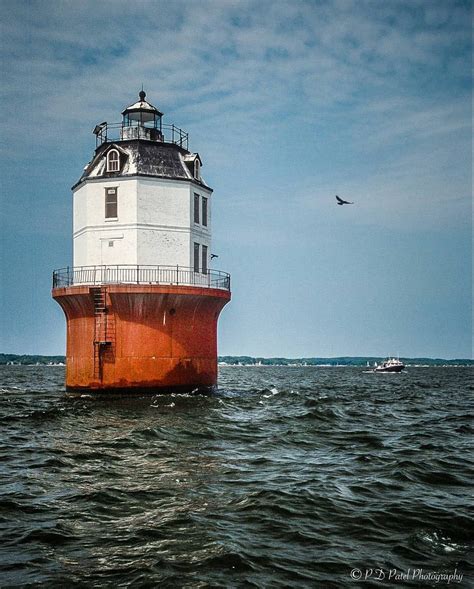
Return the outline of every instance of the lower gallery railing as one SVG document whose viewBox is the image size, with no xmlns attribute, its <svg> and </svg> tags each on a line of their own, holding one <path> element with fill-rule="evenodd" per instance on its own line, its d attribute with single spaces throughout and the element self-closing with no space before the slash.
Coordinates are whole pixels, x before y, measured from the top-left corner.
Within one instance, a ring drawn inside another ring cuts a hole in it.
<svg viewBox="0 0 474 589">
<path fill-rule="evenodd" d="M 53 288 L 77 285 L 126 284 L 140 284 L 177 285 L 197 286 L 230 290 L 230 274 L 210 269 L 205 272 L 197 272 L 192 268 L 176 266 L 115 265 L 112 266 L 93 266 L 69 267 L 53 271 Z"/>
</svg>

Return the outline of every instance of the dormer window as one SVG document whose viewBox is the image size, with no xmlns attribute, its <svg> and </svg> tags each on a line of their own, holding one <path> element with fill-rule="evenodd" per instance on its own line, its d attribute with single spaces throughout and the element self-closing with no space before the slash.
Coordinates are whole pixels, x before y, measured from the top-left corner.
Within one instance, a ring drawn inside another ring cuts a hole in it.
<svg viewBox="0 0 474 589">
<path fill-rule="evenodd" d="M 119 171 L 119 165 L 120 163 L 118 150 L 113 149 L 108 152 L 107 157 L 107 172 L 115 172 Z"/>
<path fill-rule="evenodd" d="M 198 180 L 200 180 L 200 163 L 198 158 L 197 157 L 194 161 L 194 178 Z"/>
</svg>

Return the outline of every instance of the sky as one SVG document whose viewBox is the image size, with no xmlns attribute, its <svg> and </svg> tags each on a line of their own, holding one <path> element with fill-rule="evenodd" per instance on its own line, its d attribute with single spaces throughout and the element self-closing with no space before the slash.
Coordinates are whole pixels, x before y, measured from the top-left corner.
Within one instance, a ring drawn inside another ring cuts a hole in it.
<svg viewBox="0 0 474 589">
<path fill-rule="evenodd" d="M 134 101 L 143 84 L 148 100 L 165 113 L 164 123 L 174 123 L 190 133 L 190 149 L 202 155 L 202 175 L 213 188 L 213 251 L 219 256 L 216 267 L 232 274 L 232 301 L 224 308 L 219 323 L 219 355 L 307 357 L 357 355 L 459 358 L 472 358 L 472 211 L 471 2 L 436 0 L 247 0 L 101 1 L 3 0 L 1 42 L 0 278 L 1 282 L 0 353 L 65 354 L 65 318 L 50 294 L 52 270 L 72 264 L 72 187 L 96 147 L 92 128 L 101 121 L 118 122 L 123 108 Z M 337 207 L 335 193 L 356 204 Z"/>
</svg>

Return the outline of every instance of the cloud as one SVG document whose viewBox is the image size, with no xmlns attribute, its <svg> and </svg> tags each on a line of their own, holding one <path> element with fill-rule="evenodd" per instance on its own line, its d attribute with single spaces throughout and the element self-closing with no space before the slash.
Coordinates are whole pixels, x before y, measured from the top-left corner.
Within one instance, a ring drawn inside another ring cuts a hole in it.
<svg viewBox="0 0 474 589">
<path fill-rule="evenodd" d="M 120 110 L 134 100 L 143 82 L 149 100 L 165 112 L 165 119 L 190 131 L 191 149 L 199 150 L 205 162 L 203 173 L 216 190 L 213 203 L 214 235 L 222 263 L 234 264 L 239 292 L 233 304 L 248 317 L 253 329 L 242 331 L 240 316 L 231 346 L 244 352 L 248 335 L 260 331 L 262 340 L 269 341 L 269 329 L 279 326 L 278 348 L 287 352 L 294 344 L 280 324 L 291 298 L 301 302 L 293 308 L 305 311 L 300 323 L 291 321 L 286 328 L 299 331 L 309 351 L 317 335 L 325 332 L 324 347 L 336 350 L 347 345 L 348 333 L 358 354 L 378 337 L 377 349 L 386 336 L 387 303 L 381 304 L 373 333 L 354 321 L 364 297 L 392 296 L 401 311 L 414 318 L 409 327 L 419 333 L 418 349 L 441 345 L 434 332 L 423 329 L 431 315 L 447 316 L 443 305 L 453 305 L 462 319 L 458 301 L 468 299 L 462 278 L 468 256 L 464 244 L 470 221 L 471 159 L 471 5 L 464 0 L 277 0 L 147 0 L 60 0 L 6 0 L 2 3 L 0 117 L 2 139 L 1 178 L 3 257 L 8 272 L 23 271 L 8 283 L 20 292 L 32 292 L 28 272 L 44 276 L 43 290 L 49 288 L 49 259 L 67 265 L 71 221 L 69 189 L 94 151 L 93 126 L 100 121 L 120 121 Z M 406 244 L 403 267 L 390 268 L 390 284 L 373 288 L 360 270 L 360 263 L 374 274 L 374 255 L 399 255 L 393 239 Z M 11 334 L 30 349 L 44 347 L 45 334 L 19 333 L 16 324 L 9 323 Z M 447 322 L 446 353 L 457 353 L 467 339 Z M 447 276 L 456 293 L 426 308 L 427 295 L 439 294 L 439 283 Z M 37 298 L 38 310 L 28 301 L 19 309 L 26 322 L 39 319 L 49 303 Z M 408 298 L 404 288 L 419 266 L 429 271 L 418 299 L 413 284 Z M 347 305 L 347 320 L 338 330 L 333 313 L 339 301 Z M 273 314 L 267 312 L 268 285 L 279 284 Z M 333 203 L 336 192 L 357 202 L 353 207 L 338 207 Z M 390 336 L 403 339 L 403 327 L 397 324 Z M 10 264 L 23 251 L 22 265 Z M 346 262 L 346 253 L 357 258 L 357 263 Z M 308 327 L 308 307 L 314 322 Z M 352 296 L 343 294 L 349 283 Z"/>
<path fill-rule="evenodd" d="M 194 2 L 116 1 L 100 2 L 7 2 L 2 45 L 2 70 L 8 82 L 2 90 L 3 133 L 9 140 L 2 153 L 12 161 L 25 153 L 25 137 L 41 137 L 41 146 L 74 151 L 77 143 L 92 146 L 90 130 L 98 120 L 118 121 L 120 109 L 132 100 L 143 82 L 150 100 L 167 112 L 168 120 L 189 126 L 216 163 L 226 167 L 230 151 L 244 149 L 261 158 L 264 142 L 273 141 L 271 148 L 292 154 L 298 133 L 312 146 L 325 141 L 334 160 L 352 155 L 350 171 L 363 190 L 364 171 L 374 176 L 368 161 L 376 167 L 384 193 L 393 193 L 394 180 L 410 177 L 421 163 L 424 179 L 434 170 L 451 166 L 457 135 L 464 138 L 470 124 L 467 102 L 471 94 L 465 83 L 468 60 L 465 49 L 470 27 L 462 19 L 468 12 L 462 2 L 447 9 L 445 3 L 352 1 L 292 2 L 220 1 L 204 0 L 197 11 Z M 439 195 L 449 192 L 435 173 L 440 182 Z M 436 86 L 438 77 L 446 83 L 443 88 Z M 246 153 L 233 153 L 245 162 Z"/>
</svg>

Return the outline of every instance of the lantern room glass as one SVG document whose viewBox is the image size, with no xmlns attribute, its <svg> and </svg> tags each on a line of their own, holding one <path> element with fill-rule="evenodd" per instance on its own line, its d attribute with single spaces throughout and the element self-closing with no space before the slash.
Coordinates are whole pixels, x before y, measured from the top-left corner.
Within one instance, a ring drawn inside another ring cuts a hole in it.
<svg viewBox="0 0 474 589">
<path fill-rule="evenodd" d="M 138 110 L 133 112 L 129 112 L 123 115 L 123 126 L 143 126 L 149 128 L 153 128 L 161 131 L 162 127 L 161 116 L 153 112 L 145 110 Z"/>
</svg>

